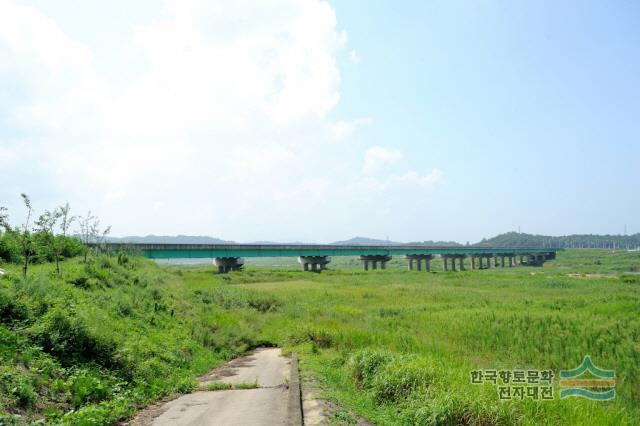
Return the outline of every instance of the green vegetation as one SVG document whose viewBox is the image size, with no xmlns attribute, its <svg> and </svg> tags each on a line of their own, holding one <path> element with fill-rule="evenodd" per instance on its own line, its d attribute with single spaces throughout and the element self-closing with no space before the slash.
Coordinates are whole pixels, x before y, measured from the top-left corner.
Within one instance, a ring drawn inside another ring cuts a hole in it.
<svg viewBox="0 0 640 426">
<path fill-rule="evenodd" d="M 179 275 L 162 270 L 149 260 L 120 255 L 90 257 L 86 264 L 79 258 L 63 262 L 62 275 L 55 274 L 55 262 L 32 266 L 27 278 L 22 277 L 20 265 L 2 265 L 8 272 L 0 281 L 0 424 L 24 424 L 45 417 L 49 422 L 80 425 L 113 424 L 130 416 L 138 408 L 172 393 L 192 392 L 197 386 L 195 378 L 221 363 L 261 343 L 257 331 L 265 320 L 264 313 L 272 311 L 278 305 L 273 299 L 243 290 L 219 285 L 209 291 L 188 290 Z"/>
<path fill-rule="evenodd" d="M 299 354 L 302 368 L 318 375 L 327 390 L 327 396 L 378 424 L 637 424 L 640 417 L 640 276 L 634 273 L 640 265 L 640 252 L 576 251 L 560 252 L 557 260 L 546 263 L 544 268 L 519 268 L 432 274 L 394 270 L 373 272 L 347 271 L 305 275 L 294 281 L 243 285 L 258 292 L 274 295 L 283 306 L 267 324 L 263 333 L 270 340 L 284 343 Z M 588 353 L 600 367 L 617 370 L 617 400 L 605 403 L 576 399 L 557 400 L 546 402 L 521 401 L 499 402 L 495 386 L 471 384 L 469 374 L 473 369 L 552 369 L 556 372 L 576 367 Z"/>
<path fill-rule="evenodd" d="M 213 383 L 208 383 L 205 387 L 204 385 L 204 390 L 211 391 L 229 390 L 232 389 L 232 385 L 227 383 L 217 382 L 211 382 Z"/>
<path fill-rule="evenodd" d="M 4 266 L 8 271 L 0 280 L 0 423 L 26 423 L 44 417 L 53 423 L 82 424 L 112 424 L 128 417 L 138 408 L 170 394 L 195 390 L 198 376 L 254 346 L 276 344 L 298 353 L 303 374 L 315 376 L 328 399 L 344 407 L 333 420 L 339 424 L 354 424 L 350 411 L 381 425 L 637 424 L 640 417 L 640 292 L 640 253 L 568 250 L 541 268 L 525 267 L 431 274 L 401 269 L 401 262 L 385 271 L 338 270 L 314 274 L 291 269 L 250 268 L 225 275 L 213 275 L 211 266 L 161 267 L 143 259 L 122 254 L 92 256 L 85 265 L 80 257 L 64 261 L 59 276 L 53 263 L 37 264 L 24 279 L 19 264 Z M 588 353 L 599 367 L 617 371 L 616 400 L 609 402 L 594 402 L 576 398 L 543 402 L 527 400 L 499 402 L 495 386 L 470 384 L 470 371 L 477 369 L 568 369 L 576 367 Z"/>
<path fill-rule="evenodd" d="M 537 235 L 513 232 L 501 234 L 489 239 L 484 239 L 476 246 L 511 247 L 543 247 L 576 248 L 613 249 L 633 249 L 638 250 L 640 247 L 640 233 L 629 235 L 603 235 L 581 234 L 562 236 L 553 236 Z"/>
</svg>

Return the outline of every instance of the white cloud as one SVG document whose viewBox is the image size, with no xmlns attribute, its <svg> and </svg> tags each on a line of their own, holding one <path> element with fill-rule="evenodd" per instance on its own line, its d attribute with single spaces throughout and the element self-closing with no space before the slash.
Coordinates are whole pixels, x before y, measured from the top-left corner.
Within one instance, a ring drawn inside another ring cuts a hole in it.
<svg viewBox="0 0 640 426">
<path fill-rule="evenodd" d="M 109 56 L 122 61 L 112 65 L 131 72 L 119 80 L 97 66 L 98 48 L 72 39 L 58 23 L 35 8 L 19 5 L 13 0 L 0 0 L 0 92 L 16 93 L 12 98 L 0 99 L 0 118 L 8 127 L 1 130 L 0 161 L 11 162 L 12 184 L 0 188 L 2 199 L 27 182 L 50 199 L 69 200 L 76 209 L 98 211 L 105 221 L 114 225 L 114 234 L 167 233 L 205 233 L 238 240 L 249 234 L 259 238 L 278 238 L 278 229 L 301 229 L 300 239 L 317 233 L 307 222 L 336 214 L 336 203 L 354 211 L 368 202 L 367 193 L 377 189 L 365 183 L 360 169 L 362 154 L 354 147 L 330 142 L 350 138 L 356 130 L 372 122 L 368 117 L 345 121 L 327 118 L 340 99 L 340 76 L 336 55 L 346 44 L 346 34 L 336 28 L 335 10 L 324 0 L 240 0 L 232 2 L 209 2 L 202 0 L 168 0 L 160 19 L 132 26 L 130 44 Z M 374 147 L 365 152 L 364 174 L 380 173 L 403 158 L 398 150 Z M 425 177 L 415 174 L 392 181 L 422 186 Z M 141 65 L 128 67 L 127 56 L 132 46 Z M 8 166 L 0 163 L 3 175 Z"/>
<path fill-rule="evenodd" d="M 360 128 L 372 123 L 372 120 L 369 116 L 364 118 L 360 118 L 352 121 L 347 122 L 343 121 L 338 121 L 328 124 L 327 129 L 330 137 L 335 140 L 342 140 L 349 137 L 356 131 Z"/>
<path fill-rule="evenodd" d="M 363 173 L 367 174 L 373 174 L 391 165 L 398 163 L 403 157 L 401 152 L 394 149 L 390 149 L 378 146 L 367 149 L 364 159 Z"/>
<path fill-rule="evenodd" d="M 349 56 L 352 63 L 357 64 L 360 62 L 360 58 L 356 51 L 355 50 L 351 50 Z"/>
<path fill-rule="evenodd" d="M 385 185 L 387 187 L 397 184 L 408 185 L 415 185 L 429 187 L 441 181 L 444 172 L 438 169 L 433 169 L 428 175 L 421 175 L 413 170 L 400 175 L 392 175 L 386 180 Z"/>
</svg>

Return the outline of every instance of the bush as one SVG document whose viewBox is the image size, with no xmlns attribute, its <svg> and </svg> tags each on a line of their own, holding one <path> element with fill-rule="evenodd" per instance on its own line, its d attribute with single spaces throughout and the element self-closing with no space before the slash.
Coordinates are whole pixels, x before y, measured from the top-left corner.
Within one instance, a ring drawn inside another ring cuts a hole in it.
<svg viewBox="0 0 640 426">
<path fill-rule="evenodd" d="M 367 349 L 363 349 L 352 355 L 349 359 L 347 365 L 355 381 L 360 387 L 367 388 L 371 386 L 378 370 L 390 362 L 394 360 L 396 356 L 386 351 L 382 351 Z"/>
<path fill-rule="evenodd" d="M 89 277 L 85 275 L 81 275 L 75 278 L 74 278 L 69 281 L 71 284 L 79 288 L 86 289 L 84 290 L 100 287 L 100 282 L 95 278 Z"/>
<path fill-rule="evenodd" d="M 72 365 L 78 362 L 92 362 L 107 367 L 119 367 L 114 360 L 115 344 L 111 341 L 103 337 L 99 338 L 91 334 L 87 329 L 83 321 L 59 308 L 54 308 L 47 312 L 41 322 L 34 326 L 29 331 L 33 340 L 42 347 L 44 351 L 52 355 L 64 365 Z"/>
<path fill-rule="evenodd" d="M 60 253 L 61 257 L 66 258 L 70 258 L 81 255 L 83 251 L 83 244 L 79 239 L 72 237 L 58 235 L 54 238 L 56 238 L 56 242 L 60 248 Z"/>
<path fill-rule="evenodd" d="M 309 328 L 304 328 L 294 332 L 290 335 L 288 340 L 293 344 L 298 344 L 308 342 L 312 343 L 317 346 L 321 348 L 328 348 L 332 346 L 334 342 L 334 338 L 331 333 L 323 329 Z"/>
<path fill-rule="evenodd" d="M 271 296 L 265 296 L 261 297 L 257 296 L 252 296 L 248 301 L 248 306 L 251 308 L 263 313 L 276 311 L 280 307 L 280 302 L 275 298 Z"/>
<path fill-rule="evenodd" d="M 29 376 L 17 374 L 10 372 L 4 372 L 1 374 L 0 389 L 3 394 L 14 400 L 17 405 L 22 408 L 27 408 L 31 407 L 37 398 L 37 394 L 32 384 L 30 383 Z"/>
<path fill-rule="evenodd" d="M 186 377 L 179 380 L 176 384 L 176 391 L 182 394 L 187 394 L 192 392 L 198 388 L 198 384 L 197 381 L 190 377 Z"/>
<path fill-rule="evenodd" d="M 27 320 L 29 316 L 29 313 L 27 307 L 16 299 L 15 295 L 11 294 L 6 288 L 0 288 L 0 323 L 7 324 L 15 322 Z"/>
<path fill-rule="evenodd" d="M 19 263 L 21 258 L 20 249 L 18 242 L 14 233 L 12 232 L 4 232 L 0 234 L 0 260 L 9 263 Z"/>
<path fill-rule="evenodd" d="M 444 392 L 426 402 L 423 398 L 417 398 L 411 401 L 403 413 L 402 418 L 403 424 L 427 426 L 456 426 L 460 425 L 481 426 L 496 426 L 516 424 L 521 423 L 513 417 L 511 419 L 508 414 L 508 405 L 495 406 L 483 400 L 471 402 Z"/>
<path fill-rule="evenodd" d="M 69 379 L 69 389 L 74 407 L 77 408 L 88 403 L 94 403 L 102 401 L 108 398 L 111 394 L 112 388 L 109 380 L 98 376 L 92 371 L 82 369 L 74 372 Z"/>
<path fill-rule="evenodd" d="M 635 275 L 627 274 L 629 275 L 624 275 L 620 276 L 621 281 L 628 284 L 640 284 L 640 275 Z"/>
<path fill-rule="evenodd" d="M 379 368 L 372 382 L 372 387 L 375 398 L 378 403 L 395 402 L 408 398 L 414 391 L 426 391 L 436 378 L 436 372 L 432 365 L 428 364 L 424 359 L 403 357 L 387 363 Z"/>
</svg>

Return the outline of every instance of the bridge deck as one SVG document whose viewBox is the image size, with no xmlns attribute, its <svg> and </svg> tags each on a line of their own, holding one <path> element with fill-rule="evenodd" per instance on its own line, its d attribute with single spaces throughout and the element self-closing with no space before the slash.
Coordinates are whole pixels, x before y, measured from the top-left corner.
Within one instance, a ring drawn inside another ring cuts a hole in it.
<svg viewBox="0 0 640 426">
<path fill-rule="evenodd" d="M 286 257 L 309 256 L 348 256 L 371 255 L 469 255 L 521 255 L 547 253 L 554 253 L 559 249 L 544 248 L 473 247 L 428 247 L 413 245 L 368 246 L 361 245 L 348 246 L 307 244 L 303 245 L 269 244 L 252 245 L 234 244 L 175 244 L 107 243 L 106 247 L 112 250 L 127 249 L 140 250 L 145 257 L 161 259 L 182 258 L 211 258 L 234 257 Z"/>
</svg>

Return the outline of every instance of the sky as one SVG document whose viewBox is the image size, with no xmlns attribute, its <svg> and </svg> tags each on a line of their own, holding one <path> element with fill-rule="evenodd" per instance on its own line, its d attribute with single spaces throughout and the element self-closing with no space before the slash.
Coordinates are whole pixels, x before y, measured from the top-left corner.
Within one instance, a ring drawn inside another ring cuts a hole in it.
<svg viewBox="0 0 640 426">
<path fill-rule="evenodd" d="M 552 235 L 590 233 L 640 233 L 640 3 L 635 1 L 519 1 L 245 0 L 225 1 L 181 0 L 101 1 L 93 0 L 0 0 L 0 206 L 8 207 L 12 223 L 20 224 L 25 214 L 19 193 L 28 193 L 37 212 L 69 202 L 76 215 L 90 210 L 112 227 L 112 235 L 206 235 L 242 242 L 263 240 L 323 243 L 359 236 L 404 241 L 449 240 L 474 242 L 509 230 Z"/>
</svg>

